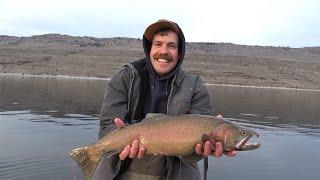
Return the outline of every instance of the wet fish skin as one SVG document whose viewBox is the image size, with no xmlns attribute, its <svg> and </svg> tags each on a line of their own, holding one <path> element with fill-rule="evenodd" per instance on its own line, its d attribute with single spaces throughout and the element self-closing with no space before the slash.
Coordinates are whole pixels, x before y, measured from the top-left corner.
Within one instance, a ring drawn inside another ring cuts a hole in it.
<svg viewBox="0 0 320 180">
<path fill-rule="evenodd" d="M 248 144 L 247 141 L 254 135 L 258 136 L 258 134 L 251 130 L 235 124 L 229 121 L 217 118 L 213 116 L 208 116 L 193 114 L 187 114 L 189 115 L 173 116 L 158 116 L 149 118 L 147 117 L 143 122 L 121 128 L 111 132 L 96 143 L 72 150 L 70 156 L 76 161 L 83 172 L 85 179 L 91 179 L 97 165 L 100 159 L 103 154 L 112 154 L 120 152 L 127 144 L 132 144 L 133 140 L 138 139 L 140 142 L 140 146 L 146 148 L 146 154 L 159 155 L 182 156 L 193 154 L 196 144 L 203 143 L 203 137 L 206 137 L 222 143 L 225 150 L 249 150 L 258 148 L 260 144 Z"/>
</svg>

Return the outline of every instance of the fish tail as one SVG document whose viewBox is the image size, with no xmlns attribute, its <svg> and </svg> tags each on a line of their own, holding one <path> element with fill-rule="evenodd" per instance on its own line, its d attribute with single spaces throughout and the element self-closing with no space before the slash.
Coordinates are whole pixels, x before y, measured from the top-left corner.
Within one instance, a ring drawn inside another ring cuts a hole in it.
<svg viewBox="0 0 320 180">
<path fill-rule="evenodd" d="M 92 179 L 92 177 L 100 159 L 101 158 L 94 157 L 94 153 L 90 153 L 95 149 L 94 147 L 89 145 L 89 146 L 82 147 L 74 149 L 72 151 L 70 154 L 71 158 L 75 161 L 76 161 L 78 165 L 82 171 L 86 180 L 88 180 Z"/>
</svg>

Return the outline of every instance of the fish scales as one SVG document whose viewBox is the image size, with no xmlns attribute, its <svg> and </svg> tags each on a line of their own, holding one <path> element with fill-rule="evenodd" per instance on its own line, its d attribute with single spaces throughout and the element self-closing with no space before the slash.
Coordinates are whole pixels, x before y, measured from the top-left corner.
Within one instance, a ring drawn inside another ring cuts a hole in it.
<svg viewBox="0 0 320 180">
<path fill-rule="evenodd" d="M 131 144 L 134 139 L 140 140 L 140 146 L 146 148 L 146 153 L 156 155 L 160 154 L 171 155 L 184 155 L 190 153 L 192 153 L 194 149 L 191 145 L 192 144 L 202 143 L 202 134 L 210 134 L 210 120 L 203 119 L 203 122 L 199 123 L 199 119 L 194 119 L 188 116 L 188 120 L 182 117 L 178 118 L 168 117 L 144 122 L 126 127 L 112 132 L 107 136 L 100 141 L 106 141 L 105 146 L 101 147 L 108 151 L 116 149 L 123 149 L 127 144 Z M 109 140 L 112 139 L 112 142 Z"/>
<path fill-rule="evenodd" d="M 159 155 L 182 156 L 193 154 L 196 144 L 201 143 L 205 140 L 210 140 L 220 141 L 226 150 L 249 150 L 258 148 L 260 144 L 250 144 L 246 142 L 254 135 L 259 136 L 256 132 L 253 131 L 235 124 L 229 121 L 217 118 L 213 116 L 208 116 L 193 114 L 188 115 L 174 116 L 159 115 L 151 118 L 147 116 L 145 120 L 140 123 L 135 124 L 119 129 L 113 131 L 101 139 L 95 144 L 88 145 L 84 147 L 74 149 L 70 154 L 70 155 L 78 164 L 85 176 L 85 179 L 91 179 L 95 169 L 100 159 L 103 154 L 112 154 L 120 152 L 127 144 L 132 144 L 133 140 L 138 139 L 140 142 L 140 146 L 146 148 L 146 154 Z"/>
</svg>

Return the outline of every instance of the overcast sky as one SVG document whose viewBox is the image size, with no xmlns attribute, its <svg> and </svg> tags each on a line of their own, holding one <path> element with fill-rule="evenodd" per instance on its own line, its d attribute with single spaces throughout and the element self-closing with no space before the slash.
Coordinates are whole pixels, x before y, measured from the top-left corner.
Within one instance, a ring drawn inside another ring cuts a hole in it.
<svg viewBox="0 0 320 180">
<path fill-rule="evenodd" d="M 194 0 L 190 1 L 184 0 L 160 0 L 156 1 L 146 0 L 0 0 L 0 35 L 30 36 L 51 33 L 55 33 L 80 36 L 107 37 L 130 37 L 141 38 L 146 26 L 159 19 L 168 19 L 176 22 L 180 25 L 186 36 L 186 41 L 191 42 L 226 42 L 249 45 L 284 46 L 296 47 L 315 46 L 320 46 L 320 0 Z"/>
</svg>

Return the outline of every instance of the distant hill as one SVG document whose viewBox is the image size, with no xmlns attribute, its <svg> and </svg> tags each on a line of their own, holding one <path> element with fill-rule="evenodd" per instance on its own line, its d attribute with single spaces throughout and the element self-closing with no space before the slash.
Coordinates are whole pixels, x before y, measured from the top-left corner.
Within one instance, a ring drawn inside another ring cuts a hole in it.
<svg viewBox="0 0 320 180">
<path fill-rule="evenodd" d="M 256 46 L 240 45 L 229 43 L 213 43 L 205 42 L 201 43 L 189 42 L 186 45 L 186 55 L 183 67 L 190 72 L 201 76 L 205 81 L 210 83 L 285 87 L 320 89 L 320 47 L 311 47 L 297 48 L 265 46 Z M 17 73 L 63 75 L 110 77 L 121 68 L 122 64 L 130 62 L 144 57 L 141 39 L 119 37 L 107 38 L 84 37 L 55 34 L 47 34 L 28 37 L 19 37 L 0 35 L 0 72 L 5 73 Z"/>
<path fill-rule="evenodd" d="M 229 43 L 215 43 L 203 42 L 197 43 L 193 42 L 188 42 L 186 45 L 187 49 L 186 53 L 195 53 L 226 56 L 224 55 L 233 56 L 244 56 L 253 57 L 274 58 L 293 59 L 297 60 L 301 59 L 320 60 L 320 47 L 313 47 L 295 48 L 285 47 L 263 46 L 257 46 L 241 45 Z M 46 44 L 57 44 L 66 46 L 70 45 L 74 46 L 85 47 L 89 46 L 96 47 L 106 48 L 110 47 L 115 48 L 123 48 L 123 46 L 142 51 L 142 42 L 140 39 L 119 37 L 111 38 L 100 38 L 90 37 L 84 36 L 84 37 L 64 35 L 58 34 L 46 34 L 44 35 L 39 35 L 28 37 L 20 37 L 0 35 L 0 45 L 17 45 Z"/>
</svg>

